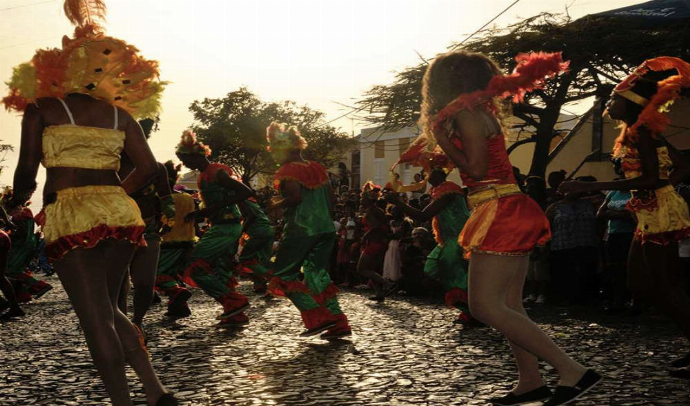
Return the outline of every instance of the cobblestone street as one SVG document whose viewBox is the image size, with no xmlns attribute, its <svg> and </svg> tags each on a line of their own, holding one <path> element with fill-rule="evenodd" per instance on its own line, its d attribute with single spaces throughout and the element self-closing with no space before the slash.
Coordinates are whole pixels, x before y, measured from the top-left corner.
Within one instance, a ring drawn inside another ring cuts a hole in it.
<svg viewBox="0 0 690 406">
<path fill-rule="evenodd" d="M 303 329 L 299 315 L 287 300 L 266 300 L 249 293 L 250 286 L 244 282 L 241 287 L 249 296 L 253 306 L 248 313 L 252 322 L 242 330 L 224 330 L 214 326 L 219 307 L 199 290 L 191 300 L 192 317 L 174 322 L 164 318 L 164 305 L 154 305 L 146 319 L 150 351 L 162 381 L 187 405 L 482 405 L 489 398 L 511 388 L 517 375 L 507 344 L 498 333 L 488 328 L 465 330 L 452 324 L 456 312 L 436 303 L 397 295 L 383 304 L 368 304 L 362 292 L 344 291 L 341 296 L 342 307 L 350 318 L 355 333 L 351 340 L 330 343 L 316 338 L 304 339 L 297 337 Z M 690 390 L 688 382 L 667 377 L 666 365 L 686 348 L 671 325 L 657 316 L 648 314 L 639 318 L 606 315 L 594 309 L 578 308 L 570 309 L 542 306 L 529 309 L 531 315 L 562 346 L 586 365 L 594 367 L 607 379 L 579 405 L 690 405 Z M 40 300 L 25 306 L 27 317 L 22 320 L 0 324 L 0 405 L 104 405 L 105 392 L 92 364 L 75 316 L 56 277 L 47 280 L 57 287 Z M 145 404 L 141 386 L 137 383 L 133 388 L 136 404 Z M 550 384 L 555 385 L 555 375 L 548 367 L 545 372 Z M 130 382 L 136 382 L 136 376 L 130 371 Z"/>
</svg>

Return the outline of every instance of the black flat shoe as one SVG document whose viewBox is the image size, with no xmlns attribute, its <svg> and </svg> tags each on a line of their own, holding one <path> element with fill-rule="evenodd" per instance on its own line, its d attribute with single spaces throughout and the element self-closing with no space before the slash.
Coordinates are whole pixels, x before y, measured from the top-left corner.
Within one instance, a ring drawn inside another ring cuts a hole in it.
<svg viewBox="0 0 690 406">
<path fill-rule="evenodd" d="M 246 310 L 250 307 L 249 303 L 246 304 L 236 309 L 226 311 L 215 318 L 218 320 L 228 319 L 231 318 L 231 317 L 241 313 Z"/>
<path fill-rule="evenodd" d="M 385 297 L 383 296 L 370 296 L 372 297 L 368 297 L 368 300 L 376 302 L 381 303 L 385 301 Z"/>
<path fill-rule="evenodd" d="M 683 379 L 690 380 L 690 369 L 687 367 L 684 368 L 682 368 L 675 370 L 670 371 L 669 374 L 671 377 Z"/>
<path fill-rule="evenodd" d="M 544 404 L 544 406 L 549 406 L 566 405 L 571 403 L 585 394 L 595 387 L 598 383 L 602 381 L 603 377 L 591 369 L 588 369 L 583 376 L 577 383 L 575 386 L 557 386 L 553 396 L 549 401 Z"/>
<path fill-rule="evenodd" d="M 172 394 L 168 393 L 166 393 L 159 398 L 155 405 L 156 406 L 178 406 L 179 404 L 176 398 Z"/>
<path fill-rule="evenodd" d="M 300 334 L 301 337 L 309 337 L 317 335 L 336 326 L 337 322 L 327 322 L 320 326 L 310 329 L 307 330 Z"/>
<path fill-rule="evenodd" d="M 511 406 L 527 404 L 545 400 L 551 397 L 553 394 L 546 385 L 545 385 L 538 388 L 520 395 L 516 395 L 512 392 L 508 393 L 506 396 L 490 399 L 491 405 L 506 406 Z"/>
<path fill-rule="evenodd" d="M 671 366 L 675 368 L 684 368 L 690 366 L 690 352 L 683 357 L 676 360 L 671 363 Z"/>
<path fill-rule="evenodd" d="M 397 292 L 400 288 L 399 284 L 397 282 L 393 282 L 393 284 L 385 291 L 384 292 L 383 296 L 384 298 L 389 296 Z"/>
</svg>

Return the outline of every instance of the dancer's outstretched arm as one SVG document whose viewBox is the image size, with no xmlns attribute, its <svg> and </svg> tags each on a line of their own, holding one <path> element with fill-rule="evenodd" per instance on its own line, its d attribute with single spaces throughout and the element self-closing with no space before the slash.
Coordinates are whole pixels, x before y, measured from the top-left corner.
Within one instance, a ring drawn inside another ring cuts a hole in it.
<svg viewBox="0 0 690 406">
<path fill-rule="evenodd" d="M 385 197 L 386 201 L 402 209 L 405 214 L 417 220 L 426 221 L 431 219 L 437 215 L 442 211 L 450 204 L 451 204 L 454 197 L 450 193 L 435 200 L 422 210 L 417 209 L 406 204 L 401 201 L 396 193 L 388 193 Z"/>
<path fill-rule="evenodd" d="M 636 145 L 641 163 L 642 175 L 635 178 L 602 182 L 594 182 L 568 181 L 561 184 L 559 191 L 563 193 L 570 193 L 606 190 L 646 190 L 655 189 L 660 186 L 659 171 L 659 163 L 656 148 L 648 131 L 641 128 L 639 131 L 639 137 Z"/>
</svg>

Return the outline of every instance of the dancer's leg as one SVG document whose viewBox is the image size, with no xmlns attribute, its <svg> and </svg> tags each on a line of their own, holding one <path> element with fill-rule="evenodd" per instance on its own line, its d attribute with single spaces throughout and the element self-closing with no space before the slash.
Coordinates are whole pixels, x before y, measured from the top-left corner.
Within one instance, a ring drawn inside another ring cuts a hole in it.
<svg viewBox="0 0 690 406">
<path fill-rule="evenodd" d="M 147 247 L 138 247 L 130 265 L 130 272 L 134 288 L 133 306 L 134 310 L 132 321 L 139 326 L 141 326 L 143 319 L 149 308 L 153 299 L 156 274 L 160 250 L 160 238 L 157 236 L 146 239 Z"/>
<path fill-rule="evenodd" d="M 120 313 L 111 294 L 113 290 L 119 292 L 123 277 L 135 247 L 131 244 L 115 246 L 115 241 L 102 241 L 95 248 L 87 249 L 77 248 L 67 253 L 61 260 L 55 261 L 54 266 L 78 318 L 94 363 L 100 374 L 113 405 L 120 406 L 132 406 L 125 370 L 125 358 L 122 341 L 115 327 L 115 313 Z M 117 289 L 112 289 L 111 283 L 117 283 Z"/>
<path fill-rule="evenodd" d="M 168 314 L 177 317 L 185 317 L 191 314 L 186 301 L 191 297 L 191 293 L 178 282 L 182 272 L 185 268 L 186 258 L 190 248 L 182 244 L 178 247 L 167 245 L 161 246 L 155 283 L 158 291 L 164 293 L 168 298 Z"/>
<path fill-rule="evenodd" d="M 134 325 L 124 314 L 119 311 L 117 306 L 119 294 L 118 290 L 121 285 L 117 280 L 118 276 L 114 272 L 109 274 L 108 288 L 114 313 L 114 324 L 121 342 L 126 362 L 132 367 L 142 383 L 146 394 L 148 403 L 153 404 L 165 393 L 165 389 L 155 373 L 147 350 L 143 345 L 142 338 Z M 120 249 L 116 247 L 112 250 Z"/>
<path fill-rule="evenodd" d="M 316 287 L 318 277 L 310 269 L 314 267 L 314 256 L 313 251 L 320 241 L 320 236 L 303 236 L 305 237 L 287 238 L 282 240 L 276 255 L 274 277 L 268 287 L 273 294 L 288 297 L 300 312 L 306 328 L 311 330 L 327 323 L 335 321 L 333 315 L 328 309 L 317 302 L 309 286 Z M 304 282 L 299 280 L 301 268 L 304 264 L 305 278 Z"/>
<path fill-rule="evenodd" d="M 669 316 L 681 329 L 686 339 L 690 341 L 690 298 L 684 289 L 684 264 L 678 254 L 677 242 L 663 245 L 648 243 L 642 246 L 645 259 L 647 282 L 652 303 Z"/>
<path fill-rule="evenodd" d="M 235 291 L 235 282 L 228 270 L 224 269 L 225 265 L 223 260 L 236 250 L 242 227 L 238 224 L 223 224 L 214 226 L 206 232 L 194 249 L 190 257 L 191 263 L 185 272 L 185 276 L 190 276 L 193 282 L 197 284 L 206 293 L 222 304 L 225 312 L 230 311 L 246 305 L 248 301 L 245 296 Z"/>
<path fill-rule="evenodd" d="M 316 303 L 324 307 L 337 321 L 337 325 L 328 331 L 333 332 L 350 332 L 350 327 L 347 318 L 341 309 L 336 295 L 337 291 L 330 277 L 329 270 L 330 265 L 331 253 L 335 244 L 335 234 L 323 234 L 313 247 L 304 264 L 304 281 Z"/>
<path fill-rule="evenodd" d="M 392 284 L 376 271 L 377 269 L 381 269 L 384 257 L 383 254 L 375 255 L 368 255 L 362 252 L 357 267 L 357 273 L 366 279 L 371 280 L 375 291 L 375 295 L 378 297 L 382 296 L 386 288 Z"/>
<path fill-rule="evenodd" d="M 512 391 L 514 394 L 519 395 L 531 391 L 540 387 L 544 384 L 539 370 L 537 357 L 510 341 L 509 342 L 510 346 L 516 360 L 519 374 L 519 378 L 517 386 Z M 518 270 L 511 281 L 507 295 L 506 303 L 509 308 L 521 314 L 528 316 L 523 306 L 523 289 L 529 265 L 529 257 L 523 257 L 527 259 L 521 262 Z"/>
<path fill-rule="evenodd" d="M 470 261 L 469 282 L 469 298 L 471 314 L 481 321 L 494 327 L 506 336 L 510 341 L 549 363 L 558 370 L 561 378 L 560 385 L 574 386 L 584 374 L 586 369 L 567 355 L 535 324 L 526 316 L 507 306 L 508 294 L 518 272 L 526 267 L 528 257 L 516 257 L 473 253 Z"/>
</svg>

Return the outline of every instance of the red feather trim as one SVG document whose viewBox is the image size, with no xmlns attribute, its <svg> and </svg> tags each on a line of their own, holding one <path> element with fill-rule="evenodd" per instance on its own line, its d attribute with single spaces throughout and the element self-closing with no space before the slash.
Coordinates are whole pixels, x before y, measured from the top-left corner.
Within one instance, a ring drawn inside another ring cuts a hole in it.
<svg viewBox="0 0 690 406">
<path fill-rule="evenodd" d="M 324 167 L 316 162 L 308 161 L 306 162 L 291 162 L 282 165 L 274 175 L 274 187 L 279 190 L 281 181 L 286 180 L 292 180 L 297 182 L 310 189 L 316 189 L 322 186 L 329 181 L 328 173 Z"/>
<path fill-rule="evenodd" d="M 315 328 L 323 325 L 326 323 L 333 321 L 339 321 L 327 308 L 323 307 L 317 307 L 317 308 L 306 310 L 301 312 L 301 314 L 304 324 L 307 329 Z"/>
<path fill-rule="evenodd" d="M 215 163 L 211 163 L 203 172 L 199 174 L 198 179 L 198 186 L 201 187 L 201 182 L 208 182 L 206 183 L 214 182 L 219 171 L 225 171 L 231 178 L 235 178 L 234 172 L 230 167 L 223 164 Z"/>
<path fill-rule="evenodd" d="M 458 303 L 464 304 L 468 304 L 468 297 L 467 292 L 459 288 L 453 288 L 445 294 L 445 305 L 449 307 L 455 307 Z"/>
<path fill-rule="evenodd" d="M 61 259 L 66 253 L 75 248 L 93 248 L 101 241 L 108 238 L 112 238 L 122 240 L 127 240 L 133 243 L 137 243 L 141 246 L 147 246 L 143 238 L 144 226 L 110 226 L 103 224 L 84 232 L 67 236 L 63 236 L 59 238 L 45 247 L 46 256 L 51 260 Z"/>
<path fill-rule="evenodd" d="M 301 293 L 310 294 L 308 287 L 300 281 L 286 281 L 278 277 L 273 277 L 270 281 L 268 285 L 268 290 L 275 296 L 286 296 L 293 293 Z"/>
<path fill-rule="evenodd" d="M 210 263 L 203 259 L 201 259 L 196 261 L 191 264 L 185 269 L 181 278 L 184 283 L 189 285 L 193 287 L 199 287 L 194 281 L 192 275 L 193 271 L 196 269 L 210 274 L 212 271 Z"/>
<path fill-rule="evenodd" d="M 649 234 L 645 234 L 636 229 L 634 237 L 637 240 L 642 242 L 643 244 L 649 242 L 656 244 L 662 245 L 666 245 L 673 242 L 677 242 L 685 239 L 690 237 L 690 228 L 683 228 L 683 229 L 659 233 Z"/>
<path fill-rule="evenodd" d="M 451 193 L 455 193 L 464 194 L 463 188 L 453 182 L 449 181 L 446 181 L 438 186 L 431 189 L 430 192 L 432 199 L 436 200 L 447 194 Z"/>
<path fill-rule="evenodd" d="M 561 53 L 551 53 L 538 52 L 527 54 L 522 53 L 516 56 L 517 65 L 511 75 L 498 75 L 493 77 L 486 89 L 463 94 L 451 102 L 438 113 L 433 126 L 434 132 L 442 130 L 445 122 L 453 117 L 461 110 L 473 110 L 476 106 L 488 103 L 495 97 L 506 98 L 513 95 L 513 102 L 522 102 L 526 93 L 544 86 L 546 78 L 553 76 L 568 69 L 569 62 L 563 62 Z"/>
</svg>

